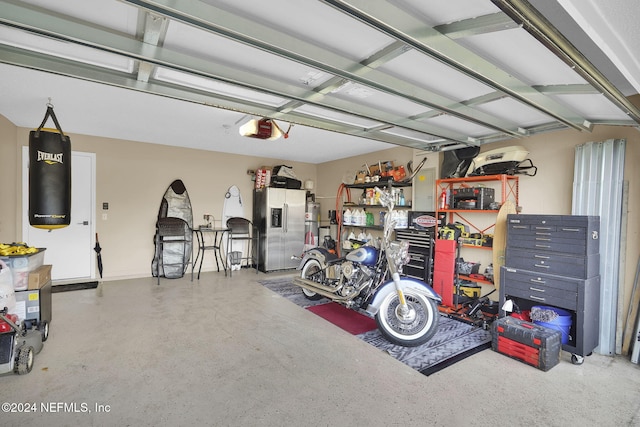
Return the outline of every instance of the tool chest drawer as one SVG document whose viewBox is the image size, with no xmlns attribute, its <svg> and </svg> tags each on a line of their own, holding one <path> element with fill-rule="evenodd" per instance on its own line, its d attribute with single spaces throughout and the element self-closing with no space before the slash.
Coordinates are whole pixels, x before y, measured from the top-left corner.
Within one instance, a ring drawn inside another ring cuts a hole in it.
<svg viewBox="0 0 640 427">
<path fill-rule="evenodd" d="M 421 249 L 426 253 L 430 251 L 432 244 L 433 234 L 432 232 L 407 229 L 401 230 L 399 229 L 395 231 L 397 240 L 405 240 L 409 242 L 412 249 L 419 251 Z"/>
<path fill-rule="evenodd" d="M 580 287 L 584 287 L 584 280 L 578 279 L 571 279 L 563 276 L 559 276 L 543 274 L 535 274 L 531 272 L 503 266 L 501 272 L 501 286 L 506 286 L 508 290 L 509 295 L 526 299 L 547 305 L 561 306 L 567 309 L 576 310 L 578 303 L 578 298 Z M 594 280 L 600 278 L 597 276 L 588 280 Z"/>
<path fill-rule="evenodd" d="M 595 254 L 599 252 L 599 217 L 588 216 L 542 215 L 509 215 L 507 219 L 508 229 L 508 246 L 582 255 Z"/>
<path fill-rule="evenodd" d="M 554 233 L 543 233 L 537 232 L 534 234 L 508 234 L 507 243 L 510 247 L 517 247 L 525 249 L 573 254 L 583 256 L 598 253 L 598 248 L 594 245 L 588 246 L 584 240 L 561 237 Z"/>
<path fill-rule="evenodd" d="M 403 267 L 403 273 L 407 276 L 416 278 L 420 280 L 426 281 L 425 279 L 427 272 L 427 263 L 429 262 L 429 258 L 428 254 L 424 254 L 420 252 L 410 252 L 410 262 Z"/>
<path fill-rule="evenodd" d="M 429 257 L 424 254 L 419 252 L 412 252 L 414 253 L 410 253 L 410 260 L 408 264 L 404 267 L 412 266 L 411 267 L 419 268 L 423 270 L 424 270 L 426 263 Z"/>
<path fill-rule="evenodd" d="M 507 246 L 506 252 L 505 265 L 515 268 L 527 270 L 538 273 L 542 273 L 559 275 L 581 279 L 585 279 L 599 274 L 599 254 L 583 256 L 574 256 L 541 251 L 531 251 Z"/>
</svg>

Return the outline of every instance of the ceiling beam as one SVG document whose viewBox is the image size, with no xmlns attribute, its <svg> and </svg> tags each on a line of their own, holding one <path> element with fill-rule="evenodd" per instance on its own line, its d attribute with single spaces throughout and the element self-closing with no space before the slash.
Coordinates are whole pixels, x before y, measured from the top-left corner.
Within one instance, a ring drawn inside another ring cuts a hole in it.
<svg viewBox="0 0 640 427">
<path fill-rule="evenodd" d="M 403 80 L 362 65 L 334 52 L 301 40 L 262 24 L 234 14 L 213 5 L 187 0 L 121 0 L 146 9 L 202 30 L 210 32 L 287 59 L 363 85 L 391 95 L 400 97 L 431 109 L 439 110 L 453 116 L 515 137 L 519 135 L 514 124 L 465 105 L 442 95 L 417 86 Z"/>
<path fill-rule="evenodd" d="M 186 73 L 283 98 L 288 99 L 342 113 L 424 133 L 425 137 L 422 142 L 426 144 L 435 137 L 450 140 L 464 142 L 468 137 L 459 133 L 417 120 L 411 120 L 373 108 L 334 97 L 330 98 L 314 99 L 308 96 L 309 91 L 303 88 L 298 88 L 250 71 L 236 68 L 217 62 L 206 60 L 158 46 L 142 42 L 131 37 L 107 31 L 75 19 L 67 19 L 61 16 L 50 16 L 43 12 L 16 4 L 6 3 L 0 23 L 61 41 L 74 43 L 127 57 L 138 61 Z M 271 109 L 271 117 L 296 122 L 286 118 L 292 116 L 292 111 Z M 366 133 L 366 128 L 360 127 L 356 130 L 360 134 Z M 260 114 L 248 109 L 247 114 Z M 320 127 L 325 118 L 314 127 Z M 411 145 L 416 142 L 412 138 Z"/>
<path fill-rule="evenodd" d="M 572 128 L 584 131 L 589 129 L 583 124 L 585 119 L 578 114 L 536 90 L 483 58 L 432 28 L 427 27 L 419 19 L 384 0 L 321 0 L 348 15 L 396 39 L 458 71 L 506 94 Z"/>
<path fill-rule="evenodd" d="M 267 117 L 273 112 L 273 107 L 239 98 L 190 89 L 181 86 L 158 82 L 159 81 L 145 82 L 139 81 L 131 74 L 109 70 L 101 67 L 21 49 L 0 45 L 0 62 L 89 81 L 194 103 L 241 113 L 248 111 L 252 114 Z M 306 126 L 369 139 L 405 147 L 432 150 L 430 142 L 421 141 L 377 131 L 367 131 L 363 128 L 299 112 L 291 112 L 285 117 L 289 122 Z"/>
<path fill-rule="evenodd" d="M 145 43 L 156 46 L 161 45 L 161 41 L 166 34 L 168 23 L 168 19 L 140 11 L 140 14 L 143 15 L 142 41 Z M 138 65 L 138 80 L 145 82 L 148 82 L 154 68 L 152 63 L 141 61 Z"/>
<path fill-rule="evenodd" d="M 525 30 L 572 68 L 580 75 L 602 93 L 619 108 L 626 112 L 636 123 L 640 124 L 640 109 L 633 104 L 577 49 L 540 13 L 526 0 L 492 0 L 493 3 L 516 22 L 523 26 Z"/>
<path fill-rule="evenodd" d="M 508 16 L 501 12 L 497 13 L 476 17 L 441 25 L 435 26 L 434 30 L 451 39 L 457 39 L 511 29 L 520 27 Z"/>
</svg>

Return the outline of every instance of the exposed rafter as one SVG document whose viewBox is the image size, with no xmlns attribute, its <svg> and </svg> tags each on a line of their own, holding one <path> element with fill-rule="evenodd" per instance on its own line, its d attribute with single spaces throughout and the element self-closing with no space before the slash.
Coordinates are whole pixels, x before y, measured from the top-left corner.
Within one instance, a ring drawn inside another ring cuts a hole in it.
<svg viewBox="0 0 640 427">
<path fill-rule="evenodd" d="M 349 15 L 377 29 L 427 55 L 442 62 L 458 72 L 465 74 L 538 110 L 573 128 L 580 130 L 588 130 L 583 124 L 585 120 L 576 113 L 538 92 L 528 85 L 455 42 L 432 28 L 421 26 L 417 18 L 399 8 L 389 9 L 393 6 L 384 6 L 387 2 L 383 0 L 353 0 L 349 1 L 335 0 L 322 0 Z"/>
<path fill-rule="evenodd" d="M 581 53 L 528 2 L 523 0 L 492 0 L 502 11 L 523 27 L 533 36 L 565 62 L 620 108 L 626 111 L 633 120 L 640 124 L 640 110 L 629 101 L 607 78 L 589 62 L 587 58 Z"/>
</svg>

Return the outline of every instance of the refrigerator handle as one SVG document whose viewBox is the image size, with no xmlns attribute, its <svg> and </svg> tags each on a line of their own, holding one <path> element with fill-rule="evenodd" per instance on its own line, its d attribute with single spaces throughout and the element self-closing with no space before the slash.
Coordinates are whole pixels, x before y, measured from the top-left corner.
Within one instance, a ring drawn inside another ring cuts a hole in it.
<svg viewBox="0 0 640 427">
<path fill-rule="evenodd" d="M 284 204 L 283 215 L 283 229 L 284 233 L 287 233 L 288 231 L 288 204 L 286 203 Z"/>
</svg>

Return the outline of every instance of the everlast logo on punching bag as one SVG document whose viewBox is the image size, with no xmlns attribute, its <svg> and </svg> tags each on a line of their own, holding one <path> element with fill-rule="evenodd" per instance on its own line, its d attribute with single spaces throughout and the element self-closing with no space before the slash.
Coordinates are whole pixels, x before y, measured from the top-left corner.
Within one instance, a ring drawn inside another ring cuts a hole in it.
<svg viewBox="0 0 640 427">
<path fill-rule="evenodd" d="M 37 161 L 44 161 L 49 164 L 53 164 L 58 163 L 62 164 L 63 162 L 63 153 L 60 153 L 56 154 L 39 151 L 37 153 Z"/>
<path fill-rule="evenodd" d="M 69 226 L 71 217 L 71 149 L 69 137 L 63 133 L 53 111 L 53 107 L 48 105 L 47 112 L 43 121 L 38 129 L 30 132 L 29 139 L 29 222 L 31 226 L 43 229 L 56 229 Z M 42 129 L 49 116 L 53 119 L 57 129 Z"/>
</svg>

